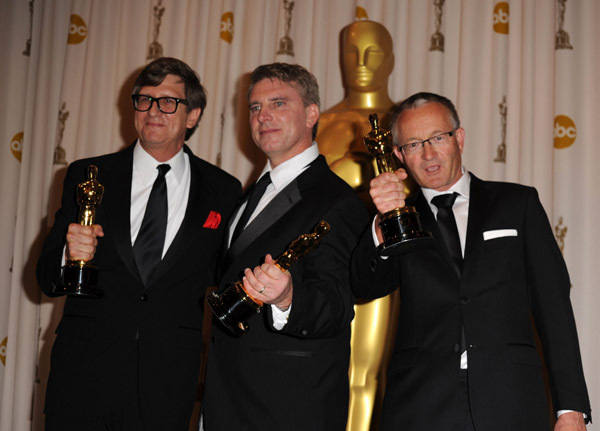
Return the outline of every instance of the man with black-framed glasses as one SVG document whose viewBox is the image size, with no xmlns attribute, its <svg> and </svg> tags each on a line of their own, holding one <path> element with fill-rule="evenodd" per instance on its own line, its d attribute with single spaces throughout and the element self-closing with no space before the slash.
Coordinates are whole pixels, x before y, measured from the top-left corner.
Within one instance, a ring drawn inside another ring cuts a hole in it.
<svg viewBox="0 0 600 431">
<path fill-rule="evenodd" d="M 550 414 L 542 371 L 542 355 L 547 367 L 553 408 L 558 415 L 554 431 L 582 431 L 592 416 L 582 366 L 574 318 L 569 297 L 569 275 L 535 188 L 509 183 L 482 181 L 462 166 L 465 133 L 454 106 L 446 97 L 430 93 L 417 93 L 394 107 L 391 121 L 395 154 L 406 167 L 393 173 L 383 173 L 370 182 L 370 193 L 379 214 L 407 205 L 416 207 L 424 230 L 433 233 L 433 245 L 412 250 L 402 255 L 383 258 L 378 255 L 376 247 L 383 239 L 377 219 L 363 237 L 353 256 L 352 265 L 353 290 L 358 297 L 369 299 L 384 296 L 399 287 L 401 306 L 397 335 L 387 378 L 380 430 L 519 431 L 548 431 Z M 403 183 L 408 172 L 420 187 L 408 197 Z M 537 347 L 531 316 L 541 340 L 541 352 Z"/>
<path fill-rule="evenodd" d="M 61 266 L 65 260 L 93 260 L 98 269 L 98 288 L 104 293 L 101 298 L 68 297 L 53 349 L 51 368 L 46 397 L 46 431 L 95 431 L 104 430 L 141 431 L 188 430 L 196 392 L 202 345 L 202 300 L 207 286 L 216 284 L 216 265 L 226 222 L 241 192 L 241 185 L 235 178 L 194 155 L 184 143 L 195 131 L 206 104 L 206 95 L 198 76 L 186 63 L 173 58 L 161 58 L 148 64 L 137 77 L 132 94 L 135 127 L 139 137 L 132 145 L 117 153 L 77 161 L 71 164 L 65 178 L 62 205 L 44 245 L 36 271 L 43 292 L 55 297 L 54 287 L 59 283 Z M 93 227 L 76 224 L 78 209 L 74 192 L 77 184 L 85 180 L 88 165 L 98 166 L 98 182 L 105 187 Z"/>
</svg>

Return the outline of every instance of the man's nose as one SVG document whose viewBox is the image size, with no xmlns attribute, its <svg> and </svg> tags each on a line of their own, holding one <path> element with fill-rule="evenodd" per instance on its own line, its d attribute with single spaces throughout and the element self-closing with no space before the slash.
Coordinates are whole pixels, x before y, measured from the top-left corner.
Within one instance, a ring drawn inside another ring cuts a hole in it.
<svg viewBox="0 0 600 431">
<path fill-rule="evenodd" d="M 422 158 L 426 159 L 430 159 L 434 157 L 436 153 L 435 149 L 429 140 L 424 142 L 423 143 L 422 154 Z"/>
<path fill-rule="evenodd" d="M 148 114 L 152 116 L 156 116 L 161 114 L 162 113 L 159 108 L 159 105 L 157 100 L 152 100 L 150 108 L 148 111 Z"/>
<path fill-rule="evenodd" d="M 258 116 L 258 120 L 261 122 L 269 121 L 272 117 L 270 110 L 266 107 L 264 107 L 260 109 Z"/>
</svg>

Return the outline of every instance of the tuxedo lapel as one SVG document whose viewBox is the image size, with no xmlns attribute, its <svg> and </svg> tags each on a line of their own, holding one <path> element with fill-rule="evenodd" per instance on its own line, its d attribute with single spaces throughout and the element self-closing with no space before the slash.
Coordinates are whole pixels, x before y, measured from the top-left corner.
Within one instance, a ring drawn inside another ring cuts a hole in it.
<svg viewBox="0 0 600 431">
<path fill-rule="evenodd" d="M 486 214 L 488 214 L 487 208 L 489 204 L 490 195 L 485 192 L 485 187 L 484 182 L 480 180 L 471 173 L 471 180 L 469 204 L 469 209 L 466 238 L 463 272 L 468 270 L 475 257 L 474 254 L 475 249 L 483 240 L 482 232 Z"/>
<path fill-rule="evenodd" d="M 99 180 L 106 187 L 101 206 L 105 210 L 107 230 L 126 268 L 141 281 L 133 253 L 131 241 L 130 216 L 133 155 L 134 144 L 125 150 L 115 155 L 115 159 L 102 168 L 105 172 L 99 171 Z"/>
<path fill-rule="evenodd" d="M 275 196 L 275 197 L 251 222 L 231 245 L 228 254 L 228 260 L 233 260 L 233 257 L 237 255 L 248 247 L 251 243 L 268 229 L 297 203 L 302 198 L 297 178 Z"/>
</svg>

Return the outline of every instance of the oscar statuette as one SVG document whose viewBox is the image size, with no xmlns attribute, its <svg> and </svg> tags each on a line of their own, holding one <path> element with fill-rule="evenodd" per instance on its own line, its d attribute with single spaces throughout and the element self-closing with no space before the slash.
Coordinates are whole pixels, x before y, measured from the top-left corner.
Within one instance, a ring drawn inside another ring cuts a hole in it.
<svg viewBox="0 0 600 431">
<path fill-rule="evenodd" d="M 263 302 L 258 299 L 251 297 L 245 289 L 241 280 L 227 287 L 222 293 L 218 294 L 214 292 L 208 297 L 207 301 L 213 312 L 222 324 L 235 335 L 241 335 L 247 332 L 249 328 L 246 320 L 262 310 Z M 320 221 L 311 234 L 304 234 L 300 236 L 291 243 L 288 249 L 275 260 L 275 265 L 283 271 L 287 270 L 301 257 L 310 253 L 318 247 L 322 237 L 330 231 L 330 227 L 328 223 L 324 221 Z"/>
<path fill-rule="evenodd" d="M 97 268 L 91 261 L 79 260 L 68 260 L 62 268 L 61 280 L 60 284 L 54 286 L 53 293 L 60 295 L 65 295 L 98 298 L 102 296 L 103 292 L 97 286 Z M 95 214 L 96 207 L 100 204 L 104 192 L 104 188 L 97 180 L 98 168 L 91 164 L 87 169 L 87 180 L 81 183 L 77 187 L 77 201 L 80 207 L 78 222 L 83 226 L 90 226 L 94 224 Z"/>
<path fill-rule="evenodd" d="M 432 234 L 422 230 L 418 213 L 413 206 L 406 206 L 401 208 L 396 208 L 381 215 L 379 225 L 381 229 L 384 241 L 378 248 L 379 254 L 383 256 L 399 255 L 432 242 Z M 397 169 L 393 155 L 393 147 L 391 131 L 379 128 L 377 114 L 370 114 L 369 119 L 372 129 L 364 138 L 365 145 L 376 161 L 379 173 L 393 172 Z"/>
</svg>

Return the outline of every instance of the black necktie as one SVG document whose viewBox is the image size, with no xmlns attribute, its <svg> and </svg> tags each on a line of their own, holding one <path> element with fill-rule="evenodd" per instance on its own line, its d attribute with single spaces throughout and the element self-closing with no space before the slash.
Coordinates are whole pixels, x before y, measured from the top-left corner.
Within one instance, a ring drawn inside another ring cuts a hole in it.
<svg viewBox="0 0 600 431">
<path fill-rule="evenodd" d="M 459 194 L 455 192 L 450 194 L 444 194 L 436 196 L 432 199 L 432 203 L 438 208 L 437 218 L 438 226 L 441 232 L 444 241 L 454 264 L 454 268 L 459 278 L 461 277 L 463 260 L 459 235 L 454 214 L 452 210 L 453 205 Z M 466 341 L 464 329 L 461 322 L 461 328 L 460 351 L 463 352 L 466 350 Z"/>
<path fill-rule="evenodd" d="M 133 247 L 133 251 L 138 269 L 142 278 L 143 283 L 146 284 L 161 260 L 166 233 L 168 210 L 167 187 L 165 177 L 166 173 L 170 170 L 170 165 L 166 164 L 162 164 L 157 166 L 159 173 L 153 185 L 147 204 L 141 227 Z"/>
<path fill-rule="evenodd" d="M 454 268 L 459 278 L 461 277 L 463 259 L 462 254 L 458 230 L 453 212 L 452 207 L 459 193 L 444 194 L 436 196 L 432 199 L 432 203 L 438 208 L 437 219 L 438 225 L 447 248 L 454 264 Z"/>
<path fill-rule="evenodd" d="M 235 228 L 231 241 L 232 245 L 234 242 L 244 229 L 249 219 L 255 210 L 268 185 L 271 183 L 270 175 L 269 171 L 259 179 L 259 180 L 253 187 L 249 194 L 248 200 L 245 208 Z"/>
</svg>

